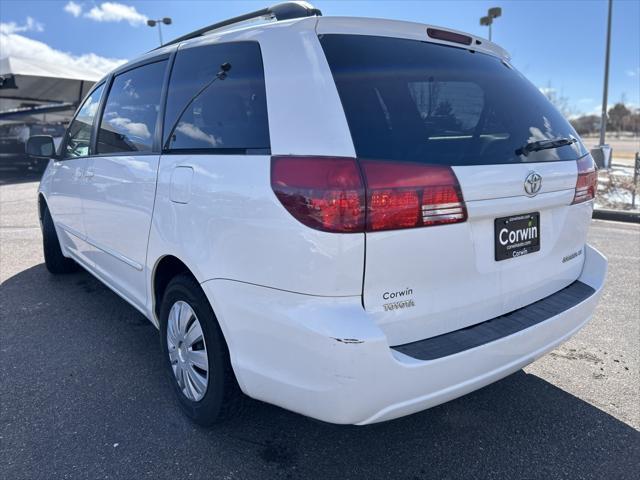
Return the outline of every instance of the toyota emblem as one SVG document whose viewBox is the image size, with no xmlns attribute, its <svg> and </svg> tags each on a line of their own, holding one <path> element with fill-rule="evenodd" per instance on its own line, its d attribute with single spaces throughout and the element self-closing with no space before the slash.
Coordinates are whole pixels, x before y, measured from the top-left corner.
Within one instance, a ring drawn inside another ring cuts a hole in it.
<svg viewBox="0 0 640 480">
<path fill-rule="evenodd" d="M 541 189 L 542 183 L 542 179 L 541 175 L 534 171 L 529 173 L 524 182 L 524 189 L 527 195 L 531 196 L 535 196 Z"/>
</svg>

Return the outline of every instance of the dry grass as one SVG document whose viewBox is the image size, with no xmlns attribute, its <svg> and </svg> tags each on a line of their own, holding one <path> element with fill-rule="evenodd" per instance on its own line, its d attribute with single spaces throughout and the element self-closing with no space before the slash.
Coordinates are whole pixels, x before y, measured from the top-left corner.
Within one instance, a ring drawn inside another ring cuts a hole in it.
<svg viewBox="0 0 640 480">
<path fill-rule="evenodd" d="M 640 203 L 640 198 L 637 196 L 640 195 L 640 182 L 636 181 L 634 184 L 633 169 L 620 167 L 615 167 L 609 170 L 600 170 L 598 177 L 598 193 L 596 201 L 596 208 L 623 210 L 638 210 Z M 633 192 L 636 191 L 636 196 L 635 209 L 632 204 Z"/>
</svg>

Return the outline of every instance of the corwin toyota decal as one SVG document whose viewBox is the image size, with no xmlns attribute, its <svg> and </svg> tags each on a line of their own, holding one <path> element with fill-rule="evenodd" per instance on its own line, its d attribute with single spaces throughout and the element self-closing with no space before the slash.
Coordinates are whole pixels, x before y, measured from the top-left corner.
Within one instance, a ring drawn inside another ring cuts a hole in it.
<svg viewBox="0 0 640 480">
<path fill-rule="evenodd" d="M 415 301 L 411 298 L 403 298 L 408 296 L 413 295 L 413 290 L 407 287 L 404 290 L 392 292 L 384 292 L 382 296 L 383 300 L 387 300 L 401 298 L 401 300 L 397 300 L 393 302 L 383 304 L 384 311 L 389 311 L 401 309 L 415 307 Z"/>
</svg>

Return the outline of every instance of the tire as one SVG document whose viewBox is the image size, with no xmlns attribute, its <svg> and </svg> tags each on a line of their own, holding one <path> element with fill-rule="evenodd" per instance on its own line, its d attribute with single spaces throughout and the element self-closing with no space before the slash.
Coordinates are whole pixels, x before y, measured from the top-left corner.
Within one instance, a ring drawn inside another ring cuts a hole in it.
<svg viewBox="0 0 640 480">
<path fill-rule="evenodd" d="M 214 313 L 200 285 L 190 276 L 181 274 L 172 279 L 165 290 L 160 309 L 160 331 L 161 347 L 168 376 L 182 410 L 194 422 L 203 426 L 210 426 L 234 415 L 242 403 L 242 395 L 232 370 L 227 346 Z M 191 356 L 197 353 L 203 367 L 202 353 L 204 350 L 206 357 L 207 372 L 193 363 Z M 176 320 L 183 313 L 184 324 Z M 184 331 L 194 331 L 191 339 Z M 202 381 L 206 376 L 206 388 L 202 388 Z M 196 321 L 200 327 L 201 335 L 198 335 Z M 202 338 L 202 342 L 198 341 L 192 342 L 193 338 Z"/>
<path fill-rule="evenodd" d="M 47 207 L 44 208 L 42 223 L 43 222 L 42 232 L 43 240 L 43 249 L 46 268 L 52 274 L 65 274 L 75 272 L 79 269 L 76 262 L 69 258 L 65 257 L 62 253 L 56 230 L 50 213 Z"/>
</svg>

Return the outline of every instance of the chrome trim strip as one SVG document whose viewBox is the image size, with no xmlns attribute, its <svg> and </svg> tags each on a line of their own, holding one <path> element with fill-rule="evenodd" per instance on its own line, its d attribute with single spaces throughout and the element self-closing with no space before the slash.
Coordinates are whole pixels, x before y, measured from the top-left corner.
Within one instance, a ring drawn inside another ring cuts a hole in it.
<svg viewBox="0 0 640 480">
<path fill-rule="evenodd" d="M 422 212 L 423 216 L 439 215 L 452 214 L 462 214 L 462 208 L 459 207 L 457 208 L 435 209 L 431 210 L 423 210 Z"/>
<path fill-rule="evenodd" d="M 423 222 L 432 221 L 453 220 L 458 220 L 464 218 L 463 214 L 459 213 L 461 214 L 442 215 L 430 216 L 423 216 Z"/>
<path fill-rule="evenodd" d="M 455 207 L 460 208 L 463 206 L 462 203 L 458 202 L 453 202 L 453 203 L 431 204 L 423 204 L 422 206 L 422 210 L 440 209 L 453 208 Z"/>
<path fill-rule="evenodd" d="M 80 239 L 81 240 L 85 240 L 85 239 L 84 235 L 72 228 L 66 225 L 61 223 L 57 223 L 58 228 L 59 227 L 68 233 Z"/>
<path fill-rule="evenodd" d="M 143 271 L 143 265 L 115 251 L 96 242 L 88 237 L 87 236 L 84 240 L 91 245 L 96 248 L 104 252 L 128 265 L 133 268 L 139 271 Z"/>
</svg>

